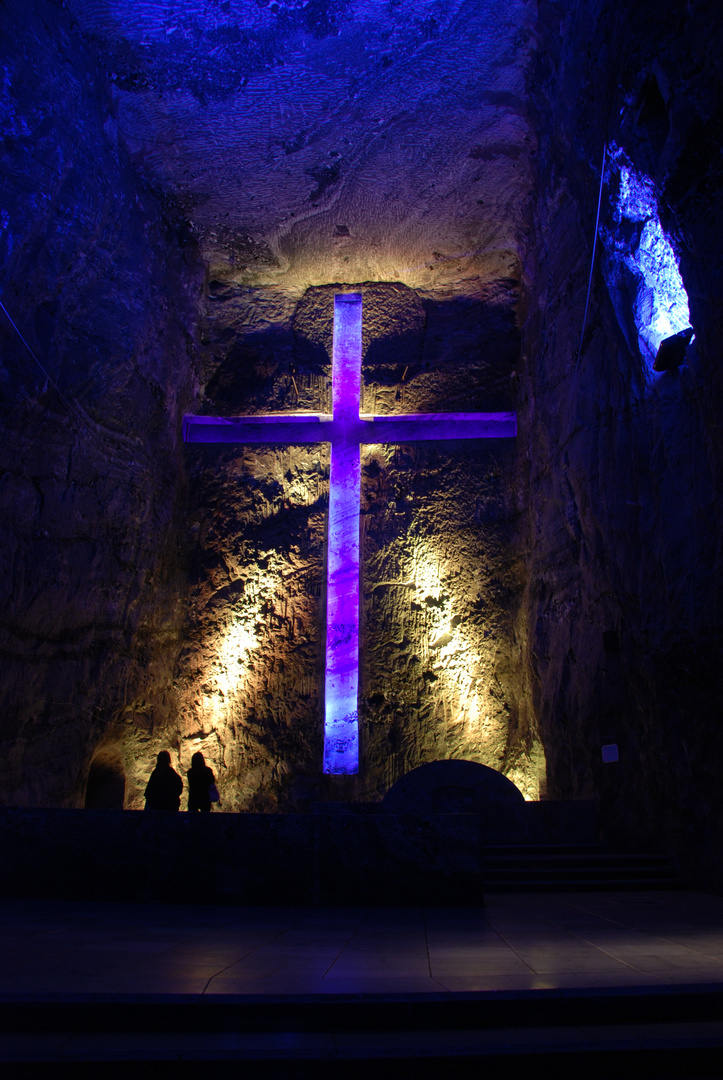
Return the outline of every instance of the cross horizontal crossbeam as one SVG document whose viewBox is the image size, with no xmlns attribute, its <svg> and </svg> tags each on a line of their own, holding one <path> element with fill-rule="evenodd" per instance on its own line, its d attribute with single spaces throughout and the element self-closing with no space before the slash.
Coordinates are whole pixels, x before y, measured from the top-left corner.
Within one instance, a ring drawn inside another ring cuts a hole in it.
<svg viewBox="0 0 723 1080">
<path fill-rule="evenodd" d="M 185 416 L 184 421 L 184 441 L 191 443 L 303 444 L 324 442 L 335 443 L 343 432 L 361 445 L 457 439 L 500 438 L 516 436 L 516 414 L 512 412 L 485 413 L 444 413 L 373 416 L 361 413 L 356 424 L 334 420 L 332 414 L 284 415 L 226 418 L 204 416 Z"/>
</svg>

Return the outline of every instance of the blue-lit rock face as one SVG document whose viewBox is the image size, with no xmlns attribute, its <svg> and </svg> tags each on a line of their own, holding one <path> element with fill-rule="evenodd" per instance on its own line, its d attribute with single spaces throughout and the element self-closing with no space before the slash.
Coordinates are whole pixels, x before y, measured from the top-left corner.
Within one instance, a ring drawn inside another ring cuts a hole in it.
<svg viewBox="0 0 723 1080">
<path fill-rule="evenodd" d="M 141 183 L 129 164 L 97 66 L 59 5 L 3 5 L 2 190 L 0 205 L 0 281 L 3 303 L 47 372 L 43 373 L 0 312 L 0 648 L 3 658 L 0 715 L 0 801 L 13 804 L 82 806 L 91 758 L 100 747 L 99 765 L 122 742 L 128 794 L 136 789 L 152 730 L 165 727 L 175 707 L 173 672 L 184 609 L 179 536 L 183 474 L 180 432 L 174 417 L 194 393 L 196 300 L 202 277 L 193 249 L 165 218 L 162 200 Z"/>
<path fill-rule="evenodd" d="M 652 181 L 635 170 L 624 151 L 614 145 L 611 150 L 609 176 L 612 187 L 612 222 L 603 229 L 603 240 L 607 253 L 605 271 L 622 326 L 628 328 L 631 315 L 637 330 L 639 350 L 650 368 L 662 340 L 687 328 L 690 324 L 688 299 L 671 239 L 664 230 L 659 217 L 658 201 Z M 620 277 L 627 280 L 628 288 L 621 292 Z M 622 309 L 625 304 L 629 305 L 629 312 Z"/>
<path fill-rule="evenodd" d="M 190 223 L 214 278 L 290 290 L 331 282 L 396 281 L 468 294 L 471 283 L 515 276 L 529 196 L 535 142 L 526 115 L 525 82 L 533 38 L 533 5 L 521 0 L 394 0 L 325 0 L 266 4 L 250 0 L 185 0 L 181 5 L 170 0 L 71 0 L 70 6 L 111 84 L 118 125 L 136 167 Z"/>
</svg>

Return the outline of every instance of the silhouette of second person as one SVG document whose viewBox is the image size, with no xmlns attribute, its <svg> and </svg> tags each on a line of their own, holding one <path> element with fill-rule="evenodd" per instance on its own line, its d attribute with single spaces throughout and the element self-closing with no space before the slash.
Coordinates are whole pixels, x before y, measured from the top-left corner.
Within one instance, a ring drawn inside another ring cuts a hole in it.
<svg viewBox="0 0 723 1080">
<path fill-rule="evenodd" d="M 188 785 L 188 811 L 203 811 L 207 812 L 211 810 L 211 787 L 215 788 L 215 780 L 213 772 L 205 763 L 204 757 L 201 752 L 195 752 L 191 760 L 191 768 L 187 771 Z"/>
</svg>

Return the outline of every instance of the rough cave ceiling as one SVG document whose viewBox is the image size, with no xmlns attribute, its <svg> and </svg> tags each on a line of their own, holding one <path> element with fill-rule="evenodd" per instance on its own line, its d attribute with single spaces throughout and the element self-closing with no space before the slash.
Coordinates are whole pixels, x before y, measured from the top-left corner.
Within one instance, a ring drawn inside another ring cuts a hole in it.
<svg viewBox="0 0 723 1080">
<path fill-rule="evenodd" d="M 185 0 L 69 0 L 80 29 L 97 49 L 117 102 L 117 125 L 138 170 L 191 223 L 213 277 L 243 285 L 275 285 L 292 290 L 331 281 L 397 280 L 417 288 L 466 292 L 470 282 L 516 277 L 529 193 L 534 139 L 525 111 L 525 79 L 532 48 L 533 4 L 522 0 Z"/>
</svg>

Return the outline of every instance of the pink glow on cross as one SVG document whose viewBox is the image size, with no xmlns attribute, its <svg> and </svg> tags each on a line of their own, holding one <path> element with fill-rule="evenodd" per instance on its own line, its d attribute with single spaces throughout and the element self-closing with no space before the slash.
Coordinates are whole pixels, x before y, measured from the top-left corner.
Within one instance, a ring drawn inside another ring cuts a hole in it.
<svg viewBox="0 0 723 1080">
<path fill-rule="evenodd" d="M 327 551 L 327 612 L 324 773 L 351 774 L 358 772 L 358 666 L 359 644 L 359 542 L 360 446 L 357 428 L 359 421 L 362 331 L 362 294 L 352 293 L 335 296 L 332 394 L 335 437 L 331 445 L 331 464 Z"/>
<path fill-rule="evenodd" d="M 324 773 L 355 774 L 359 769 L 358 704 L 359 610 L 360 563 L 359 541 L 360 445 L 438 440 L 515 437 L 517 419 L 513 412 L 487 413 L 406 414 L 386 417 L 361 414 L 362 294 L 350 293 L 335 296 L 332 383 L 333 415 L 316 413 L 228 418 L 190 415 L 183 418 L 183 440 L 196 443 L 301 444 L 328 442 L 332 445 L 327 550 L 327 566 Z"/>
</svg>

